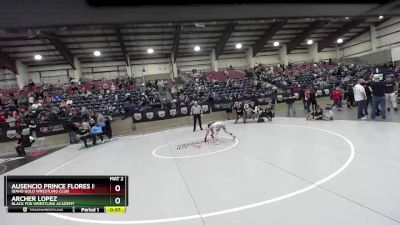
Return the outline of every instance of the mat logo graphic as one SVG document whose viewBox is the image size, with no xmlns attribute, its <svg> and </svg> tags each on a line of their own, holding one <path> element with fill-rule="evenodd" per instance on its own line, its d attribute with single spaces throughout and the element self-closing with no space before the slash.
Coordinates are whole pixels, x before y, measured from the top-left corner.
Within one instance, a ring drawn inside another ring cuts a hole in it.
<svg viewBox="0 0 400 225">
<path fill-rule="evenodd" d="M 172 116 L 176 116 L 177 112 L 176 109 L 171 109 L 170 112 L 171 117 Z"/>
<path fill-rule="evenodd" d="M 184 150 L 190 148 L 201 149 L 204 145 L 215 144 L 216 144 L 216 141 L 212 139 L 210 140 L 206 141 L 208 142 L 198 141 L 190 142 L 177 145 L 176 149 L 177 151 L 182 150 Z"/>
<path fill-rule="evenodd" d="M 158 115 L 160 118 L 164 118 L 165 116 L 165 111 L 158 111 Z"/>
<path fill-rule="evenodd" d="M 151 119 L 150 120 L 154 118 L 154 113 L 152 112 L 147 112 L 146 115 L 147 119 Z"/>
<path fill-rule="evenodd" d="M 141 120 L 142 118 L 142 117 L 141 113 L 134 113 L 134 119 L 137 120 Z"/>
<path fill-rule="evenodd" d="M 16 160 L 26 158 L 24 157 L 14 157 L 10 158 L 1 158 L 0 160 L 0 164 L 3 163 Z"/>
</svg>

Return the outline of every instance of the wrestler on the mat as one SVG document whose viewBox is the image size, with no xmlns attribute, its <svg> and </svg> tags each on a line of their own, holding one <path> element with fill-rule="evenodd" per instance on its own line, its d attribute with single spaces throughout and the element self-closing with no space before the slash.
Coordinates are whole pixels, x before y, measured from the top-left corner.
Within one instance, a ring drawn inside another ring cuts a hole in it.
<svg viewBox="0 0 400 225">
<path fill-rule="evenodd" d="M 219 132 L 221 129 L 221 127 L 224 131 L 226 133 L 233 137 L 234 141 L 236 137 L 231 133 L 226 130 L 226 125 L 221 121 L 215 121 L 217 122 L 212 122 L 207 125 L 205 139 L 204 138 L 205 143 L 207 141 L 207 137 L 210 132 L 211 132 L 211 137 L 213 138 L 217 137 Z"/>
</svg>

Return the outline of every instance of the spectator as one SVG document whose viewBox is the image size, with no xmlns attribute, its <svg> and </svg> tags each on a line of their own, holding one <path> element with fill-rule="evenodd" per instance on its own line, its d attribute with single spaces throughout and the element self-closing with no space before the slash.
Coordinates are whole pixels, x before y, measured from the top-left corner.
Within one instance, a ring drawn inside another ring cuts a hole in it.
<svg viewBox="0 0 400 225">
<path fill-rule="evenodd" d="M 226 110 L 227 116 L 227 120 L 230 120 L 230 115 L 232 114 L 232 110 L 233 104 L 232 106 L 232 101 L 229 101 L 227 104 Z"/>
<path fill-rule="evenodd" d="M 333 102 L 333 106 L 337 106 L 336 107 L 340 112 L 342 109 L 342 98 L 341 94 L 340 89 L 341 88 L 337 87 L 332 91 L 332 95 L 331 96 L 334 103 Z"/>
<path fill-rule="evenodd" d="M 6 121 L 6 116 L 4 112 L 2 111 L 0 111 L 0 123 L 5 123 Z"/>
<path fill-rule="evenodd" d="M 84 142 L 84 145 L 87 149 L 89 146 L 87 142 L 88 139 L 92 139 L 94 145 L 96 142 L 96 140 L 94 136 L 92 136 L 90 126 L 88 123 L 85 122 L 79 125 L 78 135 L 78 138 Z"/>
<path fill-rule="evenodd" d="M 307 111 L 307 99 L 305 95 L 305 91 L 304 89 L 300 89 L 299 92 L 299 99 L 302 99 L 303 105 L 304 110 Z"/>
<path fill-rule="evenodd" d="M 385 93 L 386 85 L 384 81 L 379 77 L 381 76 L 374 76 L 373 78 L 373 82 L 371 83 L 372 95 L 373 95 L 372 100 L 372 107 L 371 120 L 375 120 L 378 108 L 380 105 L 382 119 L 385 120 L 386 118 L 386 104 Z"/>
<path fill-rule="evenodd" d="M 79 143 L 79 139 L 78 138 L 77 133 L 79 129 L 79 126 L 70 119 L 70 120 L 67 121 L 67 128 L 69 133 L 70 143 L 70 144 L 74 144 Z"/>
<path fill-rule="evenodd" d="M 323 120 L 323 111 L 321 107 L 317 105 L 315 111 L 311 112 L 307 118 L 307 120 Z"/>
<path fill-rule="evenodd" d="M 317 104 L 316 96 L 316 92 L 314 88 L 312 87 L 311 87 L 309 92 L 308 107 L 309 108 L 311 104 L 312 107 L 312 111 L 315 112 Z"/>
<path fill-rule="evenodd" d="M 290 117 L 290 112 L 292 109 L 292 113 L 295 118 L 296 116 L 296 112 L 294 107 L 293 104 L 295 101 L 296 97 L 293 92 L 289 89 L 288 91 L 287 89 L 287 94 L 285 95 L 284 100 L 286 101 L 287 107 L 287 117 Z"/>
<path fill-rule="evenodd" d="M 110 116 L 106 116 L 105 119 L 105 124 L 104 133 L 109 139 L 109 141 L 112 137 L 112 131 L 111 122 L 111 118 Z"/>
<path fill-rule="evenodd" d="M 344 98 L 345 98 L 347 103 L 347 107 L 350 109 L 354 107 L 354 100 L 355 102 L 354 96 L 353 89 L 348 86 L 345 89 Z"/>
<path fill-rule="evenodd" d="M 393 107 L 394 111 L 398 111 L 397 104 L 397 97 L 395 93 L 395 92 L 397 88 L 396 81 L 391 77 L 393 76 L 388 76 L 386 79 L 385 94 L 386 100 L 386 104 L 388 112 L 390 112 L 391 106 Z"/>
<path fill-rule="evenodd" d="M 271 120 L 272 122 L 272 118 L 274 117 L 274 106 L 272 105 L 268 102 L 267 102 L 262 116 L 266 117 L 270 123 Z"/>
<path fill-rule="evenodd" d="M 35 138 L 29 135 L 29 132 L 24 134 L 24 132 L 20 133 L 17 133 L 16 136 L 17 140 L 17 144 L 15 145 L 15 149 L 19 157 L 20 156 L 24 156 L 26 155 L 25 148 L 30 147 L 31 147 L 34 142 L 35 142 Z"/>
<path fill-rule="evenodd" d="M 366 118 L 364 114 L 365 102 L 367 98 L 365 88 L 364 90 L 363 84 L 366 82 L 362 79 L 359 79 L 357 83 L 354 87 L 353 90 L 354 94 L 354 98 L 356 102 L 357 106 L 357 118 L 362 120 L 366 120 Z"/>
<path fill-rule="evenodd" d="M 370 84 L 370 80 L 369 80 L 365 82 L 364 85 L 363 84 L 366 94 L 367 98 L 365 102 L 364 113 L 365 116 L 369 115 L 368 114 L 368 106 L 370 105 L 372 109 L 372 92 Z"/>
<path fill-rule="evenodd" d="M 234 104 L 233 109 L 236 113 L 236 118 L 235 123 L 236 125 L 240 117 L 241 118 L 242 118 L 244 123 L 246 123 L 246 119 L 244 115 L 244 110 L 239 102 L 236 101 Z"/>
</svg>

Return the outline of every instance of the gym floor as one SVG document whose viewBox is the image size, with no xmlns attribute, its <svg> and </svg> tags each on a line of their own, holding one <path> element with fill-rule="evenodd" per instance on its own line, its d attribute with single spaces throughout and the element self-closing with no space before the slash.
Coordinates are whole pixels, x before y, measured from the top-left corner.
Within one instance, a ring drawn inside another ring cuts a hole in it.
<svg viewBox="0 0 400 225">
<path fill-rule="evenodd" d="M 129 206 L 125 215 L 90 214 L 8 214 L 5 207 L 0 208 L 0 217 L 3 225 L 44 224 L 54 225 L 87 224 L 180 224 L 190 225 L 205 224 L 210 225 L 277 224 L 400 224 L 400 154 L 398 142 L 400 127 L 398 123 L 386 122 L 338 120 L 330 121 L 307 121 L 303 118 L 291 118 L 277 117 L 271 122 L 261 123 L 235 124 L 231 121 L 226 121 L 227 129 L 238 137 L 234 140 L 221 131 L 218 142 L 211 141 L 200 143 L 204 138 L 204 131 L 192 132 L 192 127 L 184 127 L 145 134 L 120 137 L 115 141 L 79 151 L 80 145 L 71 145 L 1 175 L 128 175 L 130 180 L 129 187 Z M 1 184 L 0 192 L 4 191 Z"/>
</svg>

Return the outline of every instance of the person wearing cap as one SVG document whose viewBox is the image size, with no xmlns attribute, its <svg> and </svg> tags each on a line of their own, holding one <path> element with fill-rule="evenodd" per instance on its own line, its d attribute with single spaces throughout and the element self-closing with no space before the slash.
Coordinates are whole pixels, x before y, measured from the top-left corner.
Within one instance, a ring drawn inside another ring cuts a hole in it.
<svg viewBox="0 0 400 225">
<path fill-rule="evenodd" d="M 193 132 L 197 131 L 196 130 L 196 120 L 200 121 L 199 122 L 200 129 L 203 130 L 201 120 L 202 108 L 198 103 L 197 101 L 194 101 L 194 103 L 192 107 L 191 108 L 191 115 L 193 116 L 194 126 Z"/>
</svg>

